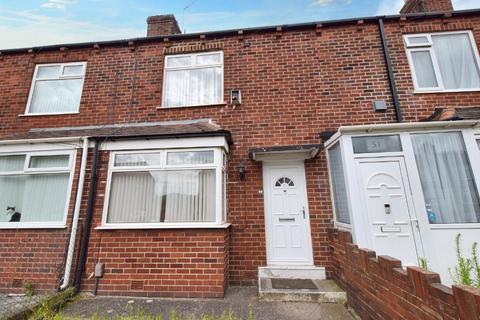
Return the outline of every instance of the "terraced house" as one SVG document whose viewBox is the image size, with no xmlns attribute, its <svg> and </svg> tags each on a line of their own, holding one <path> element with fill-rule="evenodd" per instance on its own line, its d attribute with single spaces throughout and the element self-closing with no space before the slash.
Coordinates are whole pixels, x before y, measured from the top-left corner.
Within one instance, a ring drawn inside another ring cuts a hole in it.
<svg viewBox="0 0 480 320">
<path fill-rule="evenodd" d="M 187 34 L 181 33 L 173 15 L 149 16 L 147 38 L 3 50 L 0 59 L 0 292 L 20 291 L 23 280 L 31 282 L 39 290 L 50 291 L 74 285 L 81 291 L 97 290 L 97 294 L 190 297 L 222 297 L 228 285 L 252 285 L 272 277 L 327 279 L 336 273 L 327 230 L 333 226 L 350 231 L 356 244 L 402 260 L 405 265 L 417 265 L 419 260 L 427 260 L 430 268 L 441 274 L 443 282 L 452 283 L 447 270 L 455 264 L 454 237 L 461 232 L 465 244 L 480 240 L 480 103 L 480 10 L 454 11 L 449 0 L 409 0 L 399 15 Z"/>
</svg>

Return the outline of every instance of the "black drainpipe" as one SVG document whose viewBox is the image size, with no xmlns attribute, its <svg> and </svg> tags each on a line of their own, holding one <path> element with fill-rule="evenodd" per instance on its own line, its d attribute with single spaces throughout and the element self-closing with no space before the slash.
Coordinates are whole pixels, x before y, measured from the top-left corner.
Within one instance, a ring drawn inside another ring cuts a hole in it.
<svg viewBox="0 0 480 320">
<path fill-rule="evenodd" d="M 403 121 L 403 118 L 399 100 L 398 95 L 396 83 L 394 78 L 392 62 L 390 56 L 387 39 L 386 38 L 384 24 L 384 20 L 380 17 L 378 21 L 383 50 L 386 64 L 387 68 L 389 81 L 395 110 L 396 119 L 399 123 Z"/>
<path fill-rule="evenodd" d="M 93 159 L 91 175 L 89 183 L 89 189 L 87 207 L 85 221 L 83 226 L 83 230 L 80 248 L 80 254 L 76 270 L 75 281 L 75 293 L 78 293 L 80 290 L 83 272 L 84 273 L 87 256 L 91 225 L 93 216 L 96 191 L 96 187 L 98 178 L 97 168 L 98 170 L 99 146 L 99 142 L 96 138 L 93 151 Z"/>
</svg>

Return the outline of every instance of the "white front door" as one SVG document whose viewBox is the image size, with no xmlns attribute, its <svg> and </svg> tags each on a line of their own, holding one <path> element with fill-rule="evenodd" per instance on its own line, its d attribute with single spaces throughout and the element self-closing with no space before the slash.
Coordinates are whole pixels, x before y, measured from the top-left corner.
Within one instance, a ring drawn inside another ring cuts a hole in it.
<svg viewBox="0 0 480 320">
<path fill-rule="evenodd" d="M 419 256 L 423 256 L 418 224 L 413 207 L 412 196 L 403 157 L 394 157 L 396 158 L 357 159 L 358 173 L 360 177 L 361 188 L 366 203 L 367 213 L 374 249 L 378 255 L 388 255 L 401 260 L 406 265 L 417 265 Z"/>
<path fill-rule="evenodd" d="M 312 248 L 306 186 L 305 171 L 303 162 L 297 163 L 270 164 L 265 162 L 263 166 L 265 207 L 266 236 L 267 246 L 267 260 L 269 265 L 313 265 Z"/>
</svg>

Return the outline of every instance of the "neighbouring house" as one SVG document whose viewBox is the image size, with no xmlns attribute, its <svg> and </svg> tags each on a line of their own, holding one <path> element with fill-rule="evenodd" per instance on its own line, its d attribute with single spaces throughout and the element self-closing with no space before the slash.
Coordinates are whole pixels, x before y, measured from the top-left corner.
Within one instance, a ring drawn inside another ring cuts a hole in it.
<svg viewBox="0 0 480 320">
<path fill-rule="evenodd" d="M 350 231 L 356 244 L 399 258 L 407 265 L 416 265 L 421 257 L 449 283 L 448 268 L 455 264 L 454 237 L 460 232 L 466 245 L 480 240 L 480 57 L 480 10 L 453 11 L 450 0 L 408 0 L 401 14 L 397 15 L 187 34 L 182 34 L 173 15 L 148 17 L 148 37 L 135 39 L 0 50 L 0 292 L 20 291 L 23 281 L 29 281 L 39 290 L 50 291 L 73 284 L 81 291 L 97 290 L 98 294 L 189 297 L 222 297 L 227 286 L 257 284 L 259 275 L 272 274 L 325 279 L 335 273 L 327 229 L 333 226 Z"/>
</svg>

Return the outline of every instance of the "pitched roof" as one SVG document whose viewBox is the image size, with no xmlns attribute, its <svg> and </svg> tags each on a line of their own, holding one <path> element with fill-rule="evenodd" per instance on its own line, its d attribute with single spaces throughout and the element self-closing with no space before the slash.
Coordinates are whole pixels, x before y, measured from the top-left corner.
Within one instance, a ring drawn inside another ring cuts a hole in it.
<svg viewBox="0 0 480 320">
<path fill-rule="evenodd" d="M 440 108 L 436 108 L 434 112 L 431 116 L 427 118 L 421 121 L 444 121 L 467 120 L 480 120 L 480 107 L 449 107 L 445 108 L 441 106 Z"/>
<path fill-rule="evenodd" d="M 0 138 L 0 140 L 15 140 L 56 138 L 65 137 L 86 137 L 110 139 L 121 139 L 146 137 L 151 138 L 173 138 L 188 137 L 211 136 L 224 136 L 230 144 L 232 140 L 230 132 L 221 128 L 208 119 L 201 119 L 200 120 L 139 123 L 129 123 L 109 125 L 74 127 L 50 128 L 34 128 L 27 132 Z"/>
</svg>

